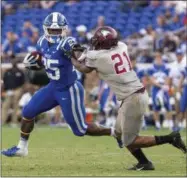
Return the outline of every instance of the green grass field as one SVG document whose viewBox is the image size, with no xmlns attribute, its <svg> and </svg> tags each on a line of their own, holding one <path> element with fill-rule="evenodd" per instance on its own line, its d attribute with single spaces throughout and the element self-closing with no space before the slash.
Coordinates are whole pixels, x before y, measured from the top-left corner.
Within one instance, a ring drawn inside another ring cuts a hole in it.
<svg viewBox="0 0 187 178">
<path fill-rule="evenodd" d="M 146 154 L 153 162 L 156 168 L 155 171 L 139 171 L 134 172 L 126 170 L 126 169 L 137 161 L 130 155 L 126 149 L 120 149 L 118 148 L 114 139 L 110 137 L 75 137 L 69 129 L 44 127 L 46 128 L 36 128 L 30 138 L 29 151 L 28 157 L 22 158 L 9 158 L 2 156 L 2 176 L 187 176 L 186 169 L 186 156 L 180 151 L 170 145 L 166 145 L 143 150 Z M 16 144 L 19 136 L 19 129 L 15 128 L 8 128 L 2 127 L 2 148 L 6 148 Z M 143 131 L 142 134 L 154 135 L 156 131 L 152 129 L 147 131 Z M 167 130 L 157 132 L 157 134 L 168 134 Z M 186 140 L 186 131 L 181 132 L 184 140 Z"/>
</svg>

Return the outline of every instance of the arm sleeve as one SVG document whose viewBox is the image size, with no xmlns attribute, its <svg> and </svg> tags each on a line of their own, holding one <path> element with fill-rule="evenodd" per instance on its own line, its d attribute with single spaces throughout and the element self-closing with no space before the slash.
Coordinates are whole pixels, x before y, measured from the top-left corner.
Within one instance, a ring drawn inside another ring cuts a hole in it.
<svg viewBox="0 0 187 178">
<path fill-rule="evenodd" d="M 96 55 L 95 51 L 87 51 L 86 57 L 85 64 L 87 67 L 96 68 Z"/>
</svg>

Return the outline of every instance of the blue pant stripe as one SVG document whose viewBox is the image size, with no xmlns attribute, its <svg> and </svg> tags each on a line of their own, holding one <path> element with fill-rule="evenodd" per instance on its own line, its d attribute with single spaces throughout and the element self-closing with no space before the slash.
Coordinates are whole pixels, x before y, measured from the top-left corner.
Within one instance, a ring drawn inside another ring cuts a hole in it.
<svg viewBox="0 0 187 178">
<path fill-rule="evenodd" d="M 78 117 L 76 111 L 76 107 L 75 109 L 76 106 L 74 93 L 73 88 L 73 86 L 71 86 L 69 90 L 70 90 L 71 103 L 71 107 L 74 119 L 78 129 L 80 133 L 84 134 L 85 132 L 85 130 L 83 130 L 79 122 Z"/>
<path fill-rule="evenodd" d="M 78 106 L 78 111 L 80 118 L 81 125 L 82 125 L 84 129 L 87 129 L 87 125 L 85 123 L 85 117 L 83 115 L 83 109 L 81 107 L 82 103 L 81 105 L 80 96 L 80 91 L 78 90 L 80 90 L 76 82 L 74 86 L 75 88 L 76 94 L 75 95 L 77 99 L 77 105 L 75 106 Z"/>
</svg>

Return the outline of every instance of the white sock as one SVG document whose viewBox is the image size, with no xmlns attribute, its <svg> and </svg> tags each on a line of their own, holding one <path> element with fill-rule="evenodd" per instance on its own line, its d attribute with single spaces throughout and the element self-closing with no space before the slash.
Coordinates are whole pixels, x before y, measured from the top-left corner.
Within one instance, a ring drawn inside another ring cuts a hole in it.
<svg viewBox="0 0 187 178">
<path fill-rule="evenodd" d="M 28 146 L 28 140 L 26 140 L 22 138 L 20 138 L 19 142 L 17 147 L 21 149 L 25 149 L 26 148 L 27 150 Z"/>
<path fill-rule="evenodd" d="M 144 118 L 143 117 L 142 123 L 142 127 L 146 127 L 146 123 Z"/>
<path fill-rule="evenodd" d="M 161 126 L 159 121 L 155 121 L 157 122 L 155 123 L 157 128 L 161 128 Z"/>
<path fill-rule="evenodd" d="M 111 129 L 111 136 L 116 137 L 115 130 L 112 126 Z"/>
<path fill-rule="evenodd" d="M 178 125 L 181 129 L 182 126 L 182 122 L 179 122 Z"/>
<path fill-rule="evenodd" d="M 169 128 L 172 128 L 174 125 L 172 118 L 170 121 L 169 119 Z"/>
<path fill-rule="evenodd" d="M 183 128 L 187 127 L 186 126 L 186 119 L 184 119 L 182 123 Z"/>
</svg>

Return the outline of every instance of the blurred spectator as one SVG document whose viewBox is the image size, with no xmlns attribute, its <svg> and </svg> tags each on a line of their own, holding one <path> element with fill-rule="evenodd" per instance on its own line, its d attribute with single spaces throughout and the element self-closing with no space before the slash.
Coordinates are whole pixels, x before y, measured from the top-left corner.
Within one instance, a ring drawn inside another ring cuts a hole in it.
<svg viewBox="0 0 187 178">
<path fill-rule="evenodd" d="M 18 104 L 21 109 L 28 103 L 35 92 L 36 91 L 36 87 L 33 85 L 29 83 L 26 83 L 24 87 L 24 91 L 25 90 L 19 101 L 19 104 Z"/>
<path fill-rule="evenodd" d="M 18 104 L 19 106 L 19 107 L 16 114 L 17 114 L 18 119 L 21 119 L 22 115 L 22 109 L 27 103 L 28 105 L 28 103 L 32 97 L 36 90 L 36 87 L 33 85 L 29 83 L 26 83 L 24 86 L 24 90 L 23 94 L 20 99 Z"/>
<path fill-rule="evenodd" d="M 17 54 L 21 52 L 22 50 L 22 46 L 20 42 L 19 41 L 18 36 L 14 33 L 10 31 L 6 33 L 6 39 L 3 44 L 2 47 L 3 56 L 1 56 L 5 59 L 10 57 L 14 58 L 16 55 Z"/>
<path fill-rule="evenodd" d="M 147 33 L 148 32 L 144 29 L 142 29 L 139 31 L 140 37 L 140 38 L 138 42 L 140 44 L 138 46 L 141 50 L 142 48 L 145 49 L 151 49 L 152 51 L 153 47 L 153 37 Z"/>
<path fill-rule="evenodd" d="M 70 5 L 77 3 L 79 0 L 65 0 L 69 6 Z"/>
<path fill-rule="evenodd" d="M 170 23 L 169 27 L 171 31 L 173 31 L 180 28 L 181 26 L 182 28 L 182 24 L 180 20 L 179 15 L 176 14 L 172 19 L 172 21 Z"/>
<path fill-rule="evenodd" d="M 57 2 L 56 0 L 51 1 L 47 1 L 44 0 L 40 1 L 40 4 L 43 9 L 49 9 L 53 7 Z"/>
<path fill-rule="evenodd" d="M 29 0 L 29 8 L 41 8 L 41 6 L 40 1 L 34 0 Z"/>
<path fill-rule="evenodd" d="M 78 43 L 83 44 L 87 44 L 88 43 L 87 32 L 87 27 L 84 25 L 80 25 L 76 27 L 77 35 L 77 39 Z"/>
<path fill-rule="evenodd" d="M 28 21 L 24 22 L 24 23 L 22 31 L 22 36 L 20 40 L 20 42 L 22 45 L 24 49 L 24 52 L 31 51 L 32 51 L 36 50 L 36 46 L 35 48 L 38 39 L 39 37 L 38 31 L 37 28 L 34 27 L 30 21 Z"/>
<path fill-rule="evenodd" d="M 10 2 L 9 0 L 9 2 L 3 1 L 1 2 L 2 8 L 2 16 L 3 14 L 2 18 L 5 16 L 3 15 L 8 15 L 14 13 L 15 12 L 16 4 L 14 2 Z"/>
<path fill-rule="evenodd" d="M 29 21 L 25 21 L 23 25 L 23 27 L 22 31 L 26 33 L 28 37 L 31 37 L 32 36 L 34 31 L 37 31 L 37 28 L 33 26 L 33 24 Z"/>
<path fill-rule="evenodd" d="M 176 60 L 175 53 L 175 52 L 177 48 L 177 44 L 174 38 L 175 36 L 171 33 L 169 32 L 165 34 L 164 38 L 161 43 L 160 48 L 161 51 L 164 52 L 164 53 L 167 57 L 169 61 L 167 62 L 171 62 Z"/>
<path fill-rule="evenodd" d="M 28 76 L 29 81 L 30 83 L 40 87 L 43 86 L 47 85 L 49 83 L 49 79 L 44 69 L 37 71 L 29 71 Z"/>
<path fill-rule="evenodd" d="M 185 53 L 187 53 L 187 33 L 185 33 L 181 35 L 181 41 L 179 45 L 180 49 Z"/>
<path fill-rule="evenodd" d="M 103 16 L 99 16 L 98 19 L 96 29 L 105 25 L 105 17 Z"/>
<path fill-rule="evenodd" d="M 177 45 L 175 41 L 174 41 L 172 37 L 173 37 L 173 34 L 168 32 L 169 33 L 166 33 L 162 43 L 161 48 L 164 52 L 175 52 L 177 47 Z"/>
<path fill-rule="evenodd" d="M 23 31 L 22 33 L 22 37 L 20 39 L 21 46 L 23 47 L 23 51 L 21 52 L 26 52 L 27 50 L 28 45 L 29 47 L 30 41 L 29 37 L 26 31 Z"/>
<path fill-rule="evenodd" d="M 142 48 L 138 57 L 137 58 L 137 62 L 140 63 L 152 63 L 154 59 L 153 58 L 150 53 L 150 52 L 147 48 L 146 46 L 144 49 L 142 45 Z"/>
<path fill-rule="evenodd" d="M 170 24 L 172 21 L 172 15 L 170 11 L 170 9 L 166 9 L 166 11 L 164 15 L 165 17 L 166 24 Z"/>
<path fill-rule="evenodd" d="M 165 31 L 169 28 L 168 27 L 166 23 L 165 17 L 163 15 L 159 15 L 156 20 L 157 20 L 156 30 L 161 29 L 159 30 Z"/>
<path fill-rule="evenodd" d="M 152 26 L 150 24 L 146 29 L 148 34 L 152 36 L 153 39 L 155 39 L 156 35 L 155 31 L 154 31 Z"/>
<path fill-rule="evenodd" d="M 134 3 L 135 9 L 138 7 L 147 7 L 149 4 L 150 3 L 146 0 L 142 0 L 140 1 L 133 1 Z"/>
<path fill-rule="evenodd" d="M 161 1 L 157 0 L 151 0 L 150 3 L 150 7 L 156 8 L 160 6 L 161 5 Z"/>
<path fill-rule="evenodd" d="M 27 48 L 28 53 L 29 52 L 37 50 L 36 49 L 36 45 L 39 38 L 39 34 L 37 30 L 33 31 L 33 34 L 30 38 L 30 43 Z"/>
<path fill-rule="evenodd" d="M 10 110 L 11 107 L 12 109 L 12 119 L 15 124 L 17 121 L 17 115 L 16 115 L 18 107 L 18 102 L 22 92 L 22 87 L 25 81 L 25 76 L 22 70 L 19 69 L 17 65 L 17 61 L 12 60 L 12 68 L 5 71 L 3 78 L 4 85 L 4 89 L 6 93 L 5 95 L 6 95 L 5 99 L 2 105 L 2 124 L 4 124 L 9 114 Z"/>
<path fill-rule="evenodd" d="M 124 41 L 128 46 L 129 53 L 135 54 L 136 53 L 138 49 L 139 41 L 138 42 L 139 38 L 139 34 L 137 33 L 132 34 L 131 36 L 124 40 Z"/>
<path fill-rule="evenodd" d="M 105 25 L 105 17 L 103 16 L 99 16 L 97 20 L 97 23 L 95 27 L 89 32 L 87 36 L 89 40 L 90 38 L 91 40 L 91 38 L 96 30 L 96 29 Z"/>
<path fill-rule="evenodd" d="M 175 9 L 177 13 L 179 13 L 186 12 L 187 10 L 187 8 L 186 1 L 174 1 L 175 5 Z"/>
<path fill-rule="evenodd" d="M 185 14 L 182 21 L 183 25 L 187 26 L 187 14 Z"/>
</svg>

